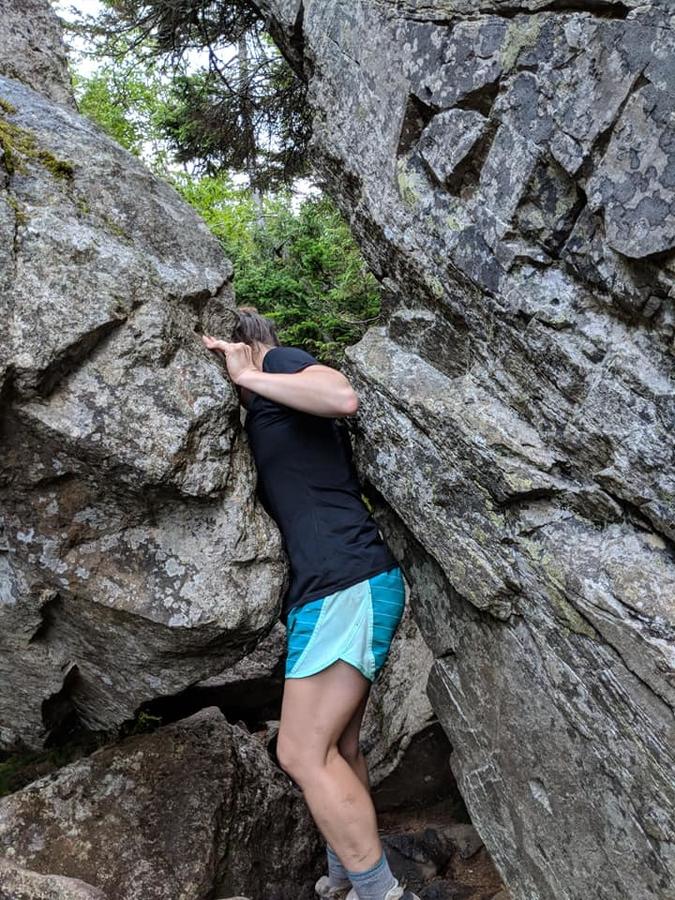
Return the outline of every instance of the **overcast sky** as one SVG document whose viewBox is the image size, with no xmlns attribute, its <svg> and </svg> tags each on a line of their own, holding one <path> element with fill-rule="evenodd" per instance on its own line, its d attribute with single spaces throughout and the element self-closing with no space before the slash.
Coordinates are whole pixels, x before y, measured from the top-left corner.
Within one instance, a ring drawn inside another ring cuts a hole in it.
<svg viewBox="0 0 675 900">
<path fill-rule="evenodd" d="M 73 20 L 78 14 L 98 15 L 102 10 L 102 4 L 97 0 L 51 0 L 52 4 L 58 15 L 67 20 Z M 189 51 L 184 55 L 190 65 L 197 67 L 206 66 L 208 61 L 208 55 L 205 50 L 203 54 L 198 51 Z M 86 76 L 92 74 L 96 67 L 96 63 L 88 58 L 80 56 L 74 62 L 79 72 Z M 76 51 L 86 50 L 86 44 L 81 38 L 68 35 L 67 39 Z"/>
<path fill-rule="evenodd" d="M 101 4 L 96 0 L 52 0 L 54 6 L 61 15 L 67 15 L 68 9 L 72 7 L 81 12 L 95 14 L 99 12 L 101 8 Z"/>
</svg>

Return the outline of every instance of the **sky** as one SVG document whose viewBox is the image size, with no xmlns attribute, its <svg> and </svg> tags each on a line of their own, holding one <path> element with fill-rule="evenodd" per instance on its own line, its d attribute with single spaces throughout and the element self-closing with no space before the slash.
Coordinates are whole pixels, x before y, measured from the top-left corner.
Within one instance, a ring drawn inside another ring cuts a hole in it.
<svg viewBox="0 0 675 900">
<path fill-rule="evenodd" d="M 102 4 L 97 0 L 51 0 L 53 6 L 58 15 L 67 20 L 73 20 L 78 14 L 97 15 L 102 11 Z M 80 56 L 77 60 L 77 68 L 83 75 L 87 76 L 92 74 L 96 66 L 95 62 L 85 57 Z M 206 65 L 208 60 L 208 53 L 191 53 L 187 52 L 186 57 L 195 68 Z M 80 50 L 86 49 L 86 44 L 81 38 L 69 37 L 75 49 Z"/>
<path fill-rule="evenodd" d="M 101 11 L 101 5 L 99 0 L 52 0 L 52 5 L 59 16 L 67 20 L 72 20 L 74 17 L 74 13 L 82 13 L 96 15 Z M 78 59 L 78 70 L 87 76 L 93 73 L 94 66 L 90 60 L 85 59 Z M 79 39 L 75 39 L 73 42 L 77 49 L 83 48 L 83 42 Z"/>
</svg>

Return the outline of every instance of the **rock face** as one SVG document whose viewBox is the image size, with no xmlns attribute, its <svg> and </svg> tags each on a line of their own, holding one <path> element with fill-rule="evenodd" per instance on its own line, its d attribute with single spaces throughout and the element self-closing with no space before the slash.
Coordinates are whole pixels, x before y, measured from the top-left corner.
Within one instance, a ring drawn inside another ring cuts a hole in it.
<svg viewBox="0 0 675 900">
<path fill-rule="evenodd" d="M 98 889 L 86 884 L 79 879 L 73 879 L 51 874 L 47 875 L 31 871 L 4 861 L 0 861 L 0 900 L 107 900 L 106 895 Z"/>
<path fill-rule="evenodd" d="M 605 2 L 377 0 L 348 5 L 331 0 L 261 0 L 258 4 L 288 60 L 308 83 L 315 124 L 312 151 L 317 170 L 341 207 L 388 296 L 383 322 L 348 351 L 348 372 L 361 396 L 355 453 L 361 473 L 380 493 L 378 517 L 405 568 L 417 623 L 435 656 L 427 692 L 453 746 L 452 767 L 475 825 L 516 900 L 638 899 L 675 898 L 674 677 L 675 598 L 672 350 L 675 255 L 675 25 L 670 2 Z"/>
<path fill-rule="evenodd" d="M 238 402 L 226 373 L 200 341 L 199 332 L 228 334 L 232 323 L 231 265 L 204 223 L 176 192 L 74 110 L 14 78 L 0 77 L 0 404 L 2 415 L 0 479 L 0 746 L 42 747 L 59 729 L 78 722 L 95 729 L 111 727 L 132 716 L 142 701 L 178 691 L 242 658 L 275 623 L 287 571 L 277 527 L 255 500 L 255 470 L 241 434 Z M 0 49 L 19 59 L 17 42 L 33 32 L 11 18 L 2 20 Z M 48 30 L 38 44 L 45 60 L 61 59 Z M 34 81 L 38 89 L 59 83 L 51 68 Z M 28 78 L 36 71 L 28 46 L 23 61 Z"/>
<path fill-rule="evenodd" d="M 68 71 L 65 48 L 63 43 L 59 18 L 49 4 L 43 0 L 0 0 L 0 74 L 20 81 L 57 102 L 76 108 Z"/>
<path fill-rule="evenodd" d="M 237 893 L 280 900 L 310 899 L 325 856 L 321 838 L 312 821 L 301 791 L 271 760 L 260 742 L 241 728 L 228 722 L 216 707 L 207 707 L 198 713 L 146 735 L 134 735 L 31 783 L 28 787 L 0 799 L 0 853 L 18 866 L 80 880 L 113 900 L 204 900 L 208 897 L 227 897 Z M 84 893 L 73 892 L 62 897 L 99 897 L 98 892 Z"/>
<path fill-rule="evenodd" d="M 396 770 L 414 737 L 425 730 L 435 718 L 425 688 L 433 658 L 411 613 L 410 602 L 407 596 L 405 612 L 395 635 L 382 675 L 372 688 L 363 719 L 360 738 L 362 750 L 367 759 L 370 785 L 375 787 Z"/>
</svg>

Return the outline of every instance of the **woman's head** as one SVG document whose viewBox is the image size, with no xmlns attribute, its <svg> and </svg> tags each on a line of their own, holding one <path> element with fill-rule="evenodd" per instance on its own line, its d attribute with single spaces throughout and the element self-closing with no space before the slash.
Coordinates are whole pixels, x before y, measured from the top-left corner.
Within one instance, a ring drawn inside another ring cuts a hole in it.
<svg viewBox="0 0 675 900">
<path fill-rule="evenodd" d="M 257 343 L 274 346 L 281 346 L 277 336 L 274 323 L 269 319 L 259 314 L 256 308 L 252 306 L 237 307 L 237 320 L 230 339 L 234 342 L 242 342 L 255 348 Z"/>
</svg>

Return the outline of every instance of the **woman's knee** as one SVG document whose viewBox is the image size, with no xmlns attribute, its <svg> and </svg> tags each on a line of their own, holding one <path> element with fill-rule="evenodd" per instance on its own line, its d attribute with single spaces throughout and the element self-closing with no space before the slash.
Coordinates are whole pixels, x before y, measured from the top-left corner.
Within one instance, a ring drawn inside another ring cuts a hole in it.
<svg viewBox="0 0 675 900">
<path fill-rule="evenodd" d="M 338 750 L 337 746 L 329 746 L 319 751 L 315 748 L 307 748 L 306 743 L 291 736 L 287 736 L 283 732 L 279 731 L 276 744 L 276 756 L 280 767 L 295 781 L 299 783 L 310 776 L 312 771 L 325 765 Z"/>
<path fill-rule="evenodd" d="M 287 740 L 280 731 L 277 736 L 276 747 L 276 755 L 280 768 L 290 776 L 294 778 L 295 774 L 299 767 L 299 754 L 297 746 L 293 741 Z"/>
<path fill-rule="evenodd" d="M 356 761 L 361 753 L 358 736 L 349 736 L 338 740 L 338 749 L 343 758 L 351 765 Z"/>
</svg>

